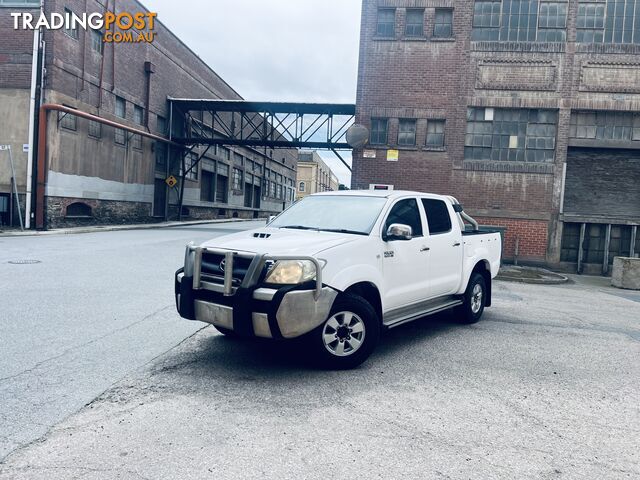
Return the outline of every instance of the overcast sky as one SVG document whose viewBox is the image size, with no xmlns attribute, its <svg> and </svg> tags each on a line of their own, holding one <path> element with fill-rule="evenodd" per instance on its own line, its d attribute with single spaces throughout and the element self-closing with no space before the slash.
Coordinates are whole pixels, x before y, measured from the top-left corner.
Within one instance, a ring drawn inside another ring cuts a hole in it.
<svg viewBox="0 0 640 480">
<path fill-rule="evenodd" d="M 167 26 L 247 100 L 313 102 L 355 103 L 361 0 L 141 0 L 147 8 L 158 13 L 158 19 Z M 320 152 L 342 183 L 350 184 L 350 173 L 331 152 Z M 342 155 L 351 163 L 350 151 Z"/>
</svg>

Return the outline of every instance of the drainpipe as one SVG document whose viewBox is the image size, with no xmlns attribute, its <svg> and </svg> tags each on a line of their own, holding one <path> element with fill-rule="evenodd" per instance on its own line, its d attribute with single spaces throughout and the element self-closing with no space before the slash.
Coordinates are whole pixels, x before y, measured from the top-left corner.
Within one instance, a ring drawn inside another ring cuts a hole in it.
<svg viewBox="0 0 640 480">
<path fill-rule="evenodd" d="M 118 122 L 111 121 L 98 116 L 77 110 L 58 104 L 45 104 L 40 107 L 39 114 L 37 166 L 36 209 L 35 214 L 36 228 L 42 230 L 46 229 L 45 211 L 46 174 L 47 170 L 46 151 L 47 135 L 47 113 L 50 111 L 60 111 L 116 128 L 182 149 L 184 149 L 184 146 L 143 130 L 131 127 Z"/>
<path fill-rule="evenodd" d="M 32 194 L 33 172 L 35 122 L 37 87 L 39 74 L 38 68 L 40 49 L 40 43 L 41 29 L 34 29 L 32 56 L 31 82 L 28 129 L 28 146 L 27 173 L 26 187 L 25 210 L 25 229 L 31 229 L 31 208 Z M 40 11 L 42 15 L 43 9 L 43 0 L 41 0 Z"/>
</svg>

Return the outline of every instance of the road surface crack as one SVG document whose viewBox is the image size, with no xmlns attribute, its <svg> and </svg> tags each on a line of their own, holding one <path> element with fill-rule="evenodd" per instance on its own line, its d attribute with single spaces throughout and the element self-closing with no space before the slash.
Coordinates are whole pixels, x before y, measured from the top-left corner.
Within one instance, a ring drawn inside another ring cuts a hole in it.
<svg viewBox="0 0 640 480">
<path fill-rule="evenodd" d="M 33 372 L 42 366 L 52 361 L 59 359 L 72 352 L 84 348 L 108 337 L 131 328 L 141 323 L 170 308 L 174 308 L 174 304 L 170 304 L 155 311 L 139 320 L 118 329 L 113 330 L 89 341 L 66 349 L 61 353 L 38 362 L 33 366 L 18 373 L 8 376 L 0 378 L 0 382 L 8 381 Z"/>
</svg>

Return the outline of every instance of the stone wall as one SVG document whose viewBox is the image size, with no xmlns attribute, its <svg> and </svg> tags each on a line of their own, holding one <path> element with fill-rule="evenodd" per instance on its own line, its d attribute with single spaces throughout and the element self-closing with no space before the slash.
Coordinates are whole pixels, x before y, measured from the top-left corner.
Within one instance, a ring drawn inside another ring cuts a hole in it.
<svg viewBox="0 0 640 480">
<path fill-rule="evenodd" d="M 143 223 L 152 223 L 158 221 L 150 215 L 151 204 L 139 202 L 123 202 L 108 200 L 85 199 L 56 197 L 47 197 L 46 214 L 49 228 L 63 228 L 92 225 L 136 224 Z M 73 217 L 67 216 L 67 206 L 77 202 L 83 203 L 91 207 L 91 216 Z"/>
</svg>

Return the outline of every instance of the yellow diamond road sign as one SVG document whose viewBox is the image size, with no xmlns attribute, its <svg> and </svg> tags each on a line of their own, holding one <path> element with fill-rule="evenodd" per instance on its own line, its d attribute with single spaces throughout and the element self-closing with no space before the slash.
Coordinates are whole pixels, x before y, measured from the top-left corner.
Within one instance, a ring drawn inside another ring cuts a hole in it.
<svg viewBox="0 0 640 480">
<path fill-rule="evenodd" d="M 172 175 L 165 180 L 166 184 L 170 187 L 174 187 L 177 183 L 177 179 Z"/>
</svg>

